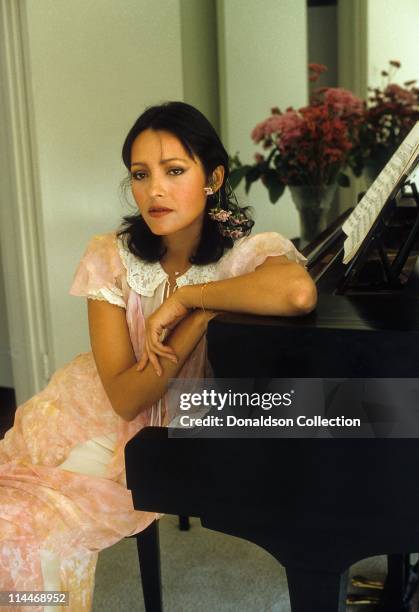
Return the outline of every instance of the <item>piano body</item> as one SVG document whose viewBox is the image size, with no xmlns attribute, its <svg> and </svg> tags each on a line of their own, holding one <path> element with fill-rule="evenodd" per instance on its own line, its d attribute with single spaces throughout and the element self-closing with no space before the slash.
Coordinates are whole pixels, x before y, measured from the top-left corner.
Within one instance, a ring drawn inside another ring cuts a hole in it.
<svg viewBox="0 0 419 612">
<path fill-rule="evenodd" d="M 380 605 L 373 609 L 395 612 L 406 610 L 402 603 L 407 576 L 406 554 L 419 551 L 419 440 L 414 438 L 265 438 L 261 439 L 169 438 L 167 429 L 154 427 L 142 430 L 126 447 L 127 486 L 133 491 L 134 508 L 165 513 L 199 517 L 204 527 L 247 539 L 263 547 L 286 567 L 292 612 L 340 612 L 344 610 L 348 567 L 360 559 L 383 554 L 389 555 L 389 573 Z M 343 218 L 338 220 L 303 252 L 309 259 L 309 269 L 317 284 L 319 297 L 317 309 L 308 316 L 293 318 L 223 314 L 210 322 L 207 333 L 208 353 L 216 378 L 251 378 L 256 386 L 268 378 L 417 378 L 419 359 L 419 240 L 415 234 L 397 278 L 389 279 L 385 267 L 408 241 L 418 221 L 419 200 L 413 206 L 394 201 L 380 233 L 382 245 L 376 250 L 370 249 L 361 268 L 351 274 L 358 281 L 345 289 L 344 275 L 348 268 L 342 264 L 343 233 L 340 228 Z M 382 246 L 386 250 L 387 264 L 382 259 Z"/>
</svg>

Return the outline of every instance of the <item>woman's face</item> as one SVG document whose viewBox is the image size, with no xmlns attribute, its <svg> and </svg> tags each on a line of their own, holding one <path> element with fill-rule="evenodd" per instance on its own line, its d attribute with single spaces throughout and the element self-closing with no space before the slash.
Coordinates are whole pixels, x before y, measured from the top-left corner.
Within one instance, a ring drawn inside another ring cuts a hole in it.
<svg viewBox="0 0 419 612">
<path fill-rule="evenodd" d="M 150 128 L 140 133 L 133 143 L 131 151 L 131 160 L 132 192 L 137 205 L 142 216 L 152 232 L 157 235 L 168 235 L 188 227 L 194 227 L 201 230 L 206 201 L 206 195 L 204 191 L 206 184 L 206 177 L 202 163 L 198 157 L 191 159 L 176 136 L 166 131 L 155 131 Z"/>
</svg>

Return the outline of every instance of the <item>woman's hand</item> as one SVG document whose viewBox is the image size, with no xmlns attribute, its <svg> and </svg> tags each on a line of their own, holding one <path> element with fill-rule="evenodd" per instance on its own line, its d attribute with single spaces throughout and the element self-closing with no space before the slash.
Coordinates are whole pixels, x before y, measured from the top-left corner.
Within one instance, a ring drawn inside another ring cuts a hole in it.
<svg viewBox="0 0 419 612">
<path fill-rule="evenodd" d="M 139 362 L 137 369 L 142 371 L 149 359 L 157 373 L 161 376 L 161 368 L 158 356 L 166 357 L 177 364 L 177 358 L 173 351 L 169 346 L 165 346 L 163 342 L 169 330 L 174 329 L 179 322 L 187 315 L 188 310 L 177 297 L 176 292 L 163 302 L 161 306 L 148 317 L 145 321 L 145 340 L 143 353 Z"/>
<path fill-rule="evenodd" d="M 169 358 L 173 363 L 177 363 L 177 358 L 173 350 L 169 346 L 162 344 L 169 331 L 173 330 L 176 326 L 184 317 L 188 315 L 188 310 L 178 298 L 175 291 L 150 317 L 146 318 L 145 327 L 145 340 L 143 353 L 137 366 L 137 370 L 143 370 L 147 364 L 149 359 L 159 377 L 162 373 L 159 356 Z M 219 312 L 208 310 L 204 311 L 200 310 L 194 310 L 190 315 L 200 320 L 205 331 L 209 321 L 216 316 Z"/>
</svg>

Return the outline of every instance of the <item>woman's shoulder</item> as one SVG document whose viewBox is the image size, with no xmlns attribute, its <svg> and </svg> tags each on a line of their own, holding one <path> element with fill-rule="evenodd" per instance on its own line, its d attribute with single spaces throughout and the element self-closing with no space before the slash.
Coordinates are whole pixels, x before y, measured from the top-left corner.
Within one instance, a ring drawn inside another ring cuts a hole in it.
<svg viewBox="0 0 419 612">
<path fill-rule="evenodd" d="M 80 296 L 85 296 L 98 299 L 101 299 L 103 292 L 115 291 L 120 299 L 121 295 L 121 279 L 125 274 L 125 269 L 119 252 L 117 235 L 116 231 L 106 233 L 93 235 L 88 242 L 87 246 L 76 270 L 70 290 L 70 294 Z M 118 299 L 118 305 L 122 305 L 122 300 Z"/>
<path fill-rule="evenodd" d="M 94 234 L 88 241 L 84 256 L 99 257 L 104 259 L 111 259 L 117 256 L 120 257 L 119 252 L 119 247 L 118 245 L 119 241 L 116 230 L 110 232 L 98 234 Z"/>
<path fill-rule="evenodd" d="M 118 231 L 114 230 L 106 233 L 93 235 L 88 243 L 85 255 L 91 264 L 99 266 L 108 269 L 112 274 L 117 275 L 125 274 L 126 270 L 124 262 L 124 252 L 126 248 L 123 238 L 118 236 Z"/>
<path fill-rule="evenodd" d="M 257 250 L 262 251 L 265 249 L 274 248 L 294 251 L 296 250 L 291 240 L 287 238 L 279 232 L 271 231 L 266 231 L 247 235 L 235 241 L 235 242 L 232 248 L 229 252 L 236 252 L 247 250 Z"/>
<path fill-rule="evenodd" d="M 224 278 L 231 276 L 235 276 L 254 271 L 256 267 L 262 264 L 267 257 L 284 255 L 289 259 L 298 263 L 305 264 L 307 260 L 295 247 L 289 239 L 277 232 L 270 231 L 252 234 L 241 238 L 236 241 L 231 249 L 225 253 L 219 262 L 219 277 Z"/>
</svg>

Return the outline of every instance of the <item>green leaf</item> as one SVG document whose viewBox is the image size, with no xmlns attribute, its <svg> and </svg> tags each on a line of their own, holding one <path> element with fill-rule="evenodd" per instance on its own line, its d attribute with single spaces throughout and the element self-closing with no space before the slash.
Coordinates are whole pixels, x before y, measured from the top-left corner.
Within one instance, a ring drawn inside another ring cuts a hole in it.
<svg viewBox="0 0 419 612">
<path fill-rule="evenodd" d="M 339 172 L 337 179 L 339 187 L 340 186 L 345 188 L 350 186 L 350 181 L 349 177 L 345 174 L 341 172 L 340 174 Z"/>
<path fill-rule="evenodd" d="M 259 164 L 255 166 L 251 166 L 246 175 L 246 177 L 250 182 L 254 182 L 259 179 L 262 173 L 262 169 Z"/>
<path fill-rule="evenodd" d="M 245 189 L 246 194 L 248 194 L 250 187 L 252 183 L 257 181 L 261 176 L 262 174 L 262 170 L 259 164 L 255 166 L 248 166 L 248 171 L 246 172 L 245 179 L 246 180 Z"/>
<path fill-rule="evenodd" d="M 246 165 L 235 169 L 230 172 L 229 177 L 229 181 L 231 185 L 232 189 L 235 189 L 252 166 Z"/>
<path fill-rule="evenodd" d="M 232 168 L 236 167 L 240 167 L 243 165 L 239 158 L 239 152 L 237 151 L 236 150 L 236 154 L 233 156 L 228 155 L 229 167 Z"/>
<path fill-rule="evenodd" d="M 266 186 L 268 190 L 270 202 L 274 205 L 282 195 L 285 189 L 285 186 L 280 180 L 277 173 L 272 169 L 265 173 L 266 182 Z"/>
</svg>

